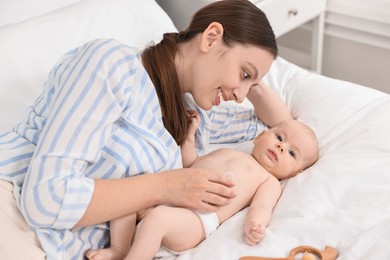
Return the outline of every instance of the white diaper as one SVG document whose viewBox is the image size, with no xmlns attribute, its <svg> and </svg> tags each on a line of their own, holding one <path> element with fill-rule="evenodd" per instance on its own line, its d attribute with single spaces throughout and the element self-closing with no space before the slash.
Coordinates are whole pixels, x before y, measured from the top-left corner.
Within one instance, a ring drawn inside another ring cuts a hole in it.
<svg viewBox="0 0 390 260">
<path fill-rule="evenodd" d="M 220 225 L 218 217 L 216 213 L 215 212 L 209 213 L 203 213 L 195 211 L 195 212 L 199 217 L 203 225 L 204 230 L 205 232 L 205 236 L 206 238 L 214 232 L 218 227 Z"/>
</svg>

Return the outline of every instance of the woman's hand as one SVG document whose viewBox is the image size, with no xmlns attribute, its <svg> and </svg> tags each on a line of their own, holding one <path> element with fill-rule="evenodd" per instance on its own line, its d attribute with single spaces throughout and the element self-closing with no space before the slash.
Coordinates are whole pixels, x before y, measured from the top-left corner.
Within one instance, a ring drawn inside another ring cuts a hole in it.
<svg viewBox="0 0 390 260">
<path fill-rule="evenodd" d="M 118 179 L 95 179 L 95 187 L 92 199 L 87 209 L 82 218 L 75 226 L 80 227 L 101 223 L 121 217 L 124 215 L 136 213 L 148 208 L 161 204 L 184 207 L 207 212 L 215 211 L 220 206 L 228 204 L 230 199 L 236 196 L 231 187 L 235 185 L 229 177 L 199 169 L 187 168 L 182 169 L 171 170 L 155 174 L 147 174 Z"/>
<path fill-rule="evenodd" d="M 161 174 L 157 174 L 156 177 L 162 178 L 161 183 L 163 189 L 161 193 L 162 204 L 168 204 L 166 205 L 185 207 L 207 212 L 215 211 L 220 206 L 227 205 L 231 199 L 235 197 L 236 195 L 232 188 L 234 184 L 231 177 L 207 171 L 202 169 L 190 168 L 180 169 L 163 172 Z"/>
</svg>

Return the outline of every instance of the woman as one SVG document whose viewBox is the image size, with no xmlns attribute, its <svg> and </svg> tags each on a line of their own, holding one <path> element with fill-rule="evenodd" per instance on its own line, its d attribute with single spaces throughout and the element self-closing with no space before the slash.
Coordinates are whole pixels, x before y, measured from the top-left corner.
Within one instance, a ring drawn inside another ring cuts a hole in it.
<svg viewBox="0 0 390 260">
<path fill-rule="evenodd" d="M 2 134 L 0 141 L 0 178 L 2 203 L 0 209 L 3 213 L 13 211 L 13 216 L 2 222 L 12 235 L 25 237 L 24 244 L 10 237 L 0 250 L 9 250 L 18 259 L 18 252 L 11 248 L 17 242 L 18 248 L 29 249 L 29 259 L 82 259 L 86 249 L 102 247 L 108 240 L 107 221 L 160 204 L 187 207 L 202 211 L 213 211 L 219 206 L 227 204 L 234 194 L 230 187 L 234 184 L 226 177 L 198 169 L 180 169 L 182 165 L 179 147 L 185 138 L 189 122 L 186 113 L 187 108 L 195 106 L 201 111 L 202 123 L 197 142 L 200 151 L 210 140 L 227 141 L 225 132 L 232 129 L 236 133 L 228 136 L 229 140 L 249 139 L 256 135 L 256 119 L 253 113 L 240 114 L 240 124 L 214 121 L 220 114 L 210 109 L 223 101 L 232 100 L 242 103 L 250 88 L 257 85 L 268 70 L 277 53 L 275 37 L 264 13 L 248 1 L 241 0 L 217 1 L 203 8 L 195 15 L 188 29 L 182 32 L 165 34 L 161 42 L 144 50 L 141 55 L 137 51 L 114 40 L 94 40 L 64 55 L 51 71 L 43 92 L 30 109 L 26 122 L 17 125 L 13 131 Z M 223 115 L 228 119 L 238 116 L 238 111 Z M 253 130 L 251 135 L 239 133 L 240 128 L 247 131 L 248 127 Z M 257 103 L 263 100 L 259 92 Z M 184 98 L 185 92 L 192 96 Z"/>
</svg>

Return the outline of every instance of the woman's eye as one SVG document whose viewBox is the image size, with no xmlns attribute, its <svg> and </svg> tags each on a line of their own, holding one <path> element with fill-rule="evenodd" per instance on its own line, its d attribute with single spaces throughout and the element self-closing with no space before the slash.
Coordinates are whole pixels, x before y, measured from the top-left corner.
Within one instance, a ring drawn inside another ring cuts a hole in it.
<svg viewBox="0 0 390 260">
<path fill-rule="evenodd" d="M 276 138 L 280 141 L 283 141 L 283 138 L 280 136 L 282 135 L 276 134 Z"/>
<path fill-rule="evenodd" d="M 295 152 L 290 150 L 289 153 L 294 159 L 296 157 Z"/>
</svg>

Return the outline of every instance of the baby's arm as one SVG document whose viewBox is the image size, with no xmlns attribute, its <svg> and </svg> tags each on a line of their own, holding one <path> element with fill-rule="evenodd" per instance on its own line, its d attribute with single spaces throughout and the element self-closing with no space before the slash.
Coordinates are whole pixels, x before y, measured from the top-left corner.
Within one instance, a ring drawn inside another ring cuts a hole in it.
<svg viewBox="0 0 390 260">
<path fill-rule="evenodd" d="M 188 115 L 191 121 L 185 141 L 182 143 L 181 148 L 183 167 L 187 168 L 191 166 L 197 158 L 197 156 L 195 148 L 195 134 L 199 126 L 200 122 L 200 117 L 198 113 L 194 110 L 188 110 Z"/>
<path fill-rule="evenodd" d="M 245 220 L 245 232 L 246 242 L 250 245 L 254 245 L 260 242 L 264 238 L 265 234 L 266 228 L 270 222 L 273 209 L 277 202 L 281 194 L 281 187 L 279 182 L 274 176 L 270 175 L 266 181 L 259 186 L 256 192 L 249 208 L 248 213 Z"/>
</svg>

